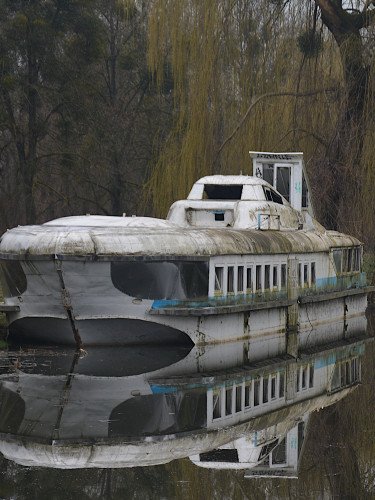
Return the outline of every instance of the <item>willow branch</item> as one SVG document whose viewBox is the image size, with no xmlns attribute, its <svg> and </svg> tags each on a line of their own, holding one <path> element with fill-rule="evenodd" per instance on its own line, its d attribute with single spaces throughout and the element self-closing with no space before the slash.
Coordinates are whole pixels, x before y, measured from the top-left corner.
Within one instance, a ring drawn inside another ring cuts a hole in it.
<svg viewBox="0 0 375 500">
<path fill-rule="evenodd" d="M 263 100 L 267 98 L 274 97 L 288 97 L 286 96 L 295 97 L 308 97 L 316 95 L 322 93 L 337 92 L 337 87 L 325 89 L 319 89 L 306 92 L 275 92 L 267 93 L 263 94 L 255 99 L 250 105 L 236 127 L 233 131 L 224 141 L 219 148 L 216 155 L 215 162 L 223 149 L 233 138 L 238 132 L 244 124 L 248 118 L 251 112 L 258 103 Z"/>
</svg>

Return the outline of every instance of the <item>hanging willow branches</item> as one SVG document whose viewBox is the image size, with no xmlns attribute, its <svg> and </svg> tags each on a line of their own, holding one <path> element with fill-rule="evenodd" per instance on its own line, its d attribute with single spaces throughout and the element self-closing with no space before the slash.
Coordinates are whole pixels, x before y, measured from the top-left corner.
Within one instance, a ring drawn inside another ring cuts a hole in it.
<svg viewBox="0 0 375 500">
<path fill-rule="evenodd" d="M 367 196 L 365 179 L 370 180 L 375 167 L 369 142 L 374 133 L 373 115 L 374 105 L 372 78 L 374 68 L 372 54 L 368 52 L 374 39 L 372 31 L 368 31 L 366 40 L 361 38 L 360 65 L 366 66 L 367 77 L 363 105 L 359 122 L 363 132 L 363 144 L 354 157 L 348 147 L 340 156 L 336 144 L 342 138 L 348 145 L 355 130 L 349 126 L 343 139 L 348 98 L 345 57 L 351 45 L 340 46 L 327 30 L 323 9 L 329 2 L 296 1 L 282 2 L 243 0 L 198 1 L 194 0 L 154 0 L 149 19 L 149 65 L 158 84 L 162 84 L 167 64 L 173 76 L 174 113 L 172 130 L 158 158 L 146 191 L 156 213 L 164 216 L 171 201 L 185 196 L 193 182 L 201 176 L 213 173 L 250 173 L 249 150 L 283 151 L 304 150 L 321 219 L 326 223 L 363 234 L 363 228 L 356 223 L 357 215 L 348 210 L 347 195 L 363 211 L 363 206 L 375 207 L 374 201 Z M 366 9 L 364 26 L 369 26 L 368 6 L 361 9 Z"/>
</svg>

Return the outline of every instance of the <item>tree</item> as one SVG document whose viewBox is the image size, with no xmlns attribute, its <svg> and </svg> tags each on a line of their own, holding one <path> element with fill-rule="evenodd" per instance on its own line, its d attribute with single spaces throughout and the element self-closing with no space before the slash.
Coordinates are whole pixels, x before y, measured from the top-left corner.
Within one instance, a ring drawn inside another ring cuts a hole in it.
<svg viewBox="0 0 375 500">
<path fill-rule="evenodd" d="M 164 214 L 169 203 L 174 199 L 185 196 L 193 181 L 199 176 L 211 173 L 234 173 L 251 171 L 247 150 L 304 151 L 319 218 L 329 226 L 349 231 L 369 239 L 358 219 L 364 220 L 363 213 L 368 206 L 367 225 L 372 221 L 375 205 L 366 187 L 374 176 L 375 166 L 371 143 L 375 134 L 373 117 L 375 105 L 372 89 L 374 65 L 370 50 L 374 35 L 370 29 L 374 17 L 370 2 L 362 3 L 361 10 L 345 10 L 341 1 L 310 1 L 248 0 L 196 2 L 192 0 L 178 2 L 154 0 L 150 17 L 149 62 L 161 82 L 163 78 L 163 63 L 170 62 L 174 79 L 174 126 L 156 165 L 147 189 L 153 199 L 156 213 Z M 336 39 L 330 37 L 326 25 L 334 32 Z M 163 185 L 163 198 L 158 194 Z"/>
<path fill-rule="evenodd" d="M 371 73 L 373 62 L 373 57 L 366 54 L 366 36 L 371 36 L 370 30 L 375 24 L 375 9 L 369 8 L 375 4 L 372 0 L 358 1 L 355 8 L 347 2 L 340 0 L 315 0 L 316 5 L 320 8 L 322 22 L 332 34 L 338 46 L 343 72 L 343 90 L 342 104 L 337 125 L 327 151 L 327 167 L 332 173 L 332 194 L 331 201 L 326 212 L 326 220 L 331 226 L 346 225 L 340 216 L 340 211 L 345 217 L 349 216 L 344 207 L 354 190 L 350 185 L 358 187 L 359 181 L 363 181 L 359 167 L 361 163 L 366 134 L 368 133 L 367 120 L 368 107 L 373 110 L 369 101 L 371 88 L 373 84 Z M 347 182 L 340 182 L 343 178 Z M 344 188 L 349 184 L 349 189 Z"/>
<path fill-rule="evenodd" d="M 11 150 L 14 158 L 13 166 L 17 166 L 18 178 L 20 182 L 19 198 L 24 204 L 23 220 L 30 224 L 36 221 L 36 198 L 37 178 L 42 163 L 43 147 L 51 137 L 50 133 L 53 122 L 60 119 L 77 86 L 82 84 L 87 75 L 85 70 L 96 58 L 100 52 L 100 26 L 93 14 L 94 0 L 45 0 L 41 2 L 24 0 L 0 0 L 0 70 L 1 92 L 0 96 L 1 134 L 6 140 L 2 151 Z"/>
</svg>

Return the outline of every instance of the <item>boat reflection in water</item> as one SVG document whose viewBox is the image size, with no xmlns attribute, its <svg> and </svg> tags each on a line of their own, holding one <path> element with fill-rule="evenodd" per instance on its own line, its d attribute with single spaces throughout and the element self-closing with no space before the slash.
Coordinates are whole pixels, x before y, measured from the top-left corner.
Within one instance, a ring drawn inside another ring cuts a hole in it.
<svg viewBox="0 0 375 500">
<path fill-rule="evenodd" d="M 232 343 L 191 349 L 166 347 L 91 348 L 85 357 L 68 350 L 29 349 L 24 351 L 3 353 L 0 359 L 0 450 L 6 458 L 22 465 L 71 469 L 78 468 L 112 468 L 157 465 L 188 456 L 198 466 L 220 468 L 245 469 L 247 475 L 275 473 L 290 476 L 295 476 L 303 439 L 310 414 L 343 398 L 357 386 L 361 378 L 361 360 L 366 345 L 365 320 L 356 319 L 356 323 L 325 332 L 311 332 L 311 338 L 320 339 L 315 345 L 304 343 L 295 356 L 287 353 L 277 358 L 269 358 L 256 348 L 253 357 L 251 346 L 243 343 Z"/>
</svg>

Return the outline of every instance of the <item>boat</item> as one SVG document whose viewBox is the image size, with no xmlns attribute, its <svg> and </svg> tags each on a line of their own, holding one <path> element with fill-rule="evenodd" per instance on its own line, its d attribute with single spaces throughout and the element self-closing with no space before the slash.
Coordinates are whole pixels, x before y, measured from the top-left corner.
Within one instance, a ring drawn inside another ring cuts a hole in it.
<svg viewBox="0 0 375 500">
<path fill-rule="evenodd" d="M 266 341 L 272 348 L 268 356 L 295 352 L 297 342 L 304 343 L 312 328 L 325 323 L 341 321 L 344 328 L 348 320 L 362 316 L 367 304 L 368 286 L 362 268 L 363 245 L 357 238 L 335 231 L 327 230 L 315 219 L 303 166 L 303 153 L 271 153 L 251 152 L 253 175 L 215 175 L 204 177 L 195 182 L 187 199 L 174 202 L 165 220 L 148 217 L 119 217 L 92 215 L 63 217 L 39 225 L 18 227 L 5 231 L 0 242 L 1 276 L 4 298 L 0 311 L 7 313 L 10 335 L 33 341 L 77 345 L 185 344 L 204 345 L 241 340 L 254 352 Z"/>
<path fill-rule="evenodd" d="M 173 346 L 169 351 L 163 346 L 112 347 L 106 346 L 91 347 L 84 358 L 73 348 L 35 348 L 0 353 L 0 452 L 5 458 L 23 466 L 65 469 L 94 468 L 119 468 L 157 465 L 188 457 L 196 466 L 223 469 L 242 469 L 264 474 L 270 469 L 289 467 L 298 460 L 297 452 L 281 461 L 283 443 L 293 448 L 310 414 L 338 402 L 350 394 L 360 385 L 366 347 L 371 340 L 363 330 L 355 336 L 300 351 L 298 359 L 288 355 L 256 361 L 249 357 L 242 342 L 210 346 L 203 354 L 197 345 L 187 353 Z"/>
</svg>

